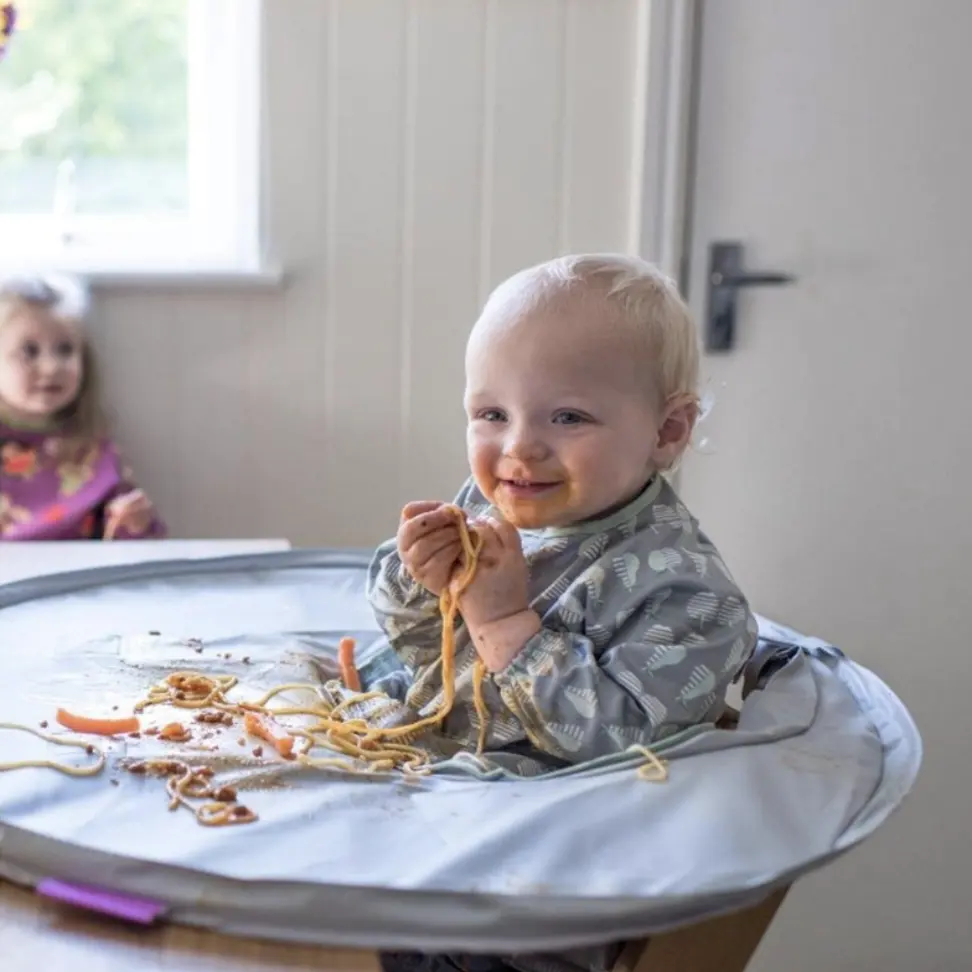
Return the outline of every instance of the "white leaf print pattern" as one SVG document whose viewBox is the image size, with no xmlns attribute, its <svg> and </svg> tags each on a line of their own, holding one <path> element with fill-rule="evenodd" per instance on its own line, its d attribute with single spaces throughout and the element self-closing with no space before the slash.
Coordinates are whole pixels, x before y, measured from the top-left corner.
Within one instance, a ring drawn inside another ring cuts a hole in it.
<svg viewBox="0 0 972 972">
<path fill-rule="evenodd" d="M 405 665 L 415 668 L 418 658 L 418 650 L 416 646 L 407 644 L 399 648 L 400 656 Z"/>
<path fill-rule="evenodd" d="M 649 657 L 645 665 L 645 670 L 654 673 L 662 669 L 676 666 L 682 664 L 687 656 L 687 650 L 683 644 L 659 645 Z"/>
<path fill-rule="evenodd" d="M 683 640 L 685 647 L 689 650 L 696 648 L 703 648 L 707 647 L 709 643 L 707 638 L 699 633 L 694 631 L 688 633 Z"/>
<path fill-rule="evenodd" d="M 652 516 L 656 523 L 668 525 L 679 522 L 681 518 L 677 510 L 670 506 L 663 504 L 658 504 L 652 507 Z"/>
<path fill-rule="evenodd" d="M 636 517 L 632 517 L 620 525 L 619 530 L 622 537 L 630 540 L 636 535 L 638 527 L 638 522 Z"/>
<path fill-rule="evenodd" d="M 548 731 L 561 750 L 565 752 L 576 753 L 583 747 L 583 731 L 577 726 L 554 723 L 547 726 Z"/>
<path fill-rule="evenodd" d="M 615 629 L 622 629 L 632 616 L 634 612 L 634 607 L 628 607 L 617 613 L 615 617 Z"/>
<path fill-rule="evenodd" d="M 509 718 L 500 719 L 494 716 L 490 724 L 490 735 L 501 742 L 513 742 L 523 737 L 523 729 L 517 721 Z"/>
<path fill-rule="evenodd" d="M 540 653 L 531 655 L 527 665 L 528 672 L 531 676 L 538 677 L 542 677 L 552 675 L 554 671 L 554 664 L 552 656 L 542 641 Z"/>
<path fill-rule="evenodd" d="M 605 732 L 620 749 L 625 750 L 632 746 L 641 744 L 644 739 L 644 731 L 638 728 L 622 726 L 611 725 L 604 727 Z"/>
<path fill-rule="evenodd" d="M 576 625 L 581 623 L 585 615 L 585 610 L 584 606 L 574 594 L 567 594 L 558 604 L 560 614 L 564 622 L 569 625 Z"/>
<path fill-rule="evenodd" d="M 657 698 L 645 692 L 643 685 L 632 672 L 625 670 L 615 674 L 616 681 L 624 687 L 646 713 L 655 726 L 665 721 L 667 714 L 667 707 Z"/>
<path fill-rule="evenodd" d="M 718 610 L 717 619 L 720 624 L 728 626 L 734 626 L 743 622 L 746 616 L 746 612 L 741 602 L 737 597 L 731 595 L 727 597 Z"/>
<path fill-rule="evenodd" d="M 749 652 L 749 641 L 744 637 L 739 637 L 733 644 L 722 671 L 724 675 L 735 675 L 739 670 L 747 659 Z"/>
<path fill-rule="evenodd" d="M 602 648 L 610 642 L 613 633 L 611 629 L 600 625 L 590 625 L 587 629 L 587 635 L 596 647 Z"/>
<path fill-rule="evenodd" d="M 584 560 L 594 561 L 600 558 L 609 545 L 609 535 L 601 533 L 591 537 L 584 541 L 579 550 L 579 557 Z"/>
<path fill-rule="evenodd" d="M 637 581 L 637 576 L 640 569 L 641 563 L 638 557 L 632 553 L 626 553 L 613 559 L 614 570 L 624 586 L 629 591 L 635 588 Z"/>
<path fill-rule="evenodd" d="M 658 624 L 654 624 L 645 631 L 642 639 L 647 643 L 661 645 L 670 645 L 674 643 L 674 634 L 673 629 L 667 626 Z"/>
<path fill-rule="evenodd" d="M 686 554 L 692 562 L 699 576 L 702 577 L 706 576 L 708 569 L 708 558 L 703 554 L 688 550 Z"/>
<path fill-rule="evenodd" d="M 650 552 L 648 561 L 649 567 L 654 571 L 659 573 L 672 570 L 681 564 L 682 559 L 678 551 L 673 548 L 664 548 Z"/>
<path fill-rule="evenodd" d="M 582 579 L 587 589 L 589 601 L 594 604 L 600 603 L 602 599 L 602 593 L 603 587 L 606 577 L 606 571 L 600 566 L 595 564 L 582 575 Z"/>
<path fill-rule="evenodd" d="M 392 600 L 399 603 L 405 600 L 405 594 L 403 585 L 396 571 L 395 575 L 390 573 L 382 577 L 386 590 Z"/>
<path fill-rule="evenodd" d="M 541 594 L 537 601 L 544 602 L 557 601 L 571 588 L 572 580 L 567 574 L 560 577 Z"/>
<path fill-rule="evenodd" d="M 545 542 L 536 553 L 550 555 L 562 553 L 571 545 L 571 538 L 566 536 L 554 538 Z"/>
<path fill-rule="evenodd" d="M 692 596 L 687 604 L 686 611 L 689 617 L 702 623 L 710 622 L 717 616 L 720 607 L 718 598 L 712 591 L 702 591 Z"/>
<path fill-rule="evenodd" d="M 580 715 L 586 719 L 592 719 L 596 717 L 597 713 L 597 694 L 591 689 L 579 689 L 567 686 L 564 690 L 564 695 L 571 703 Z"/>
<path fill-rule="evenodd" d="M 646 621 L 652 618 L 659 612 L 662 605 L 671 597 L 672 593 L 671 588 L 664 588 L 646 600 L 643 616 Z"/>
<path fill-rule="evenodd" d="M 541 632 L 541 638 L 540 643 L 542 651 L 551 655 L 563 652 L 565 643 L 565 639 L 561 633 L 544 628 Z"/>
<path fill-rule="evenodd" d="M 705 666 L 695 666 L 685 686 L 679 694 L 679 700 L 684 703 L 707 696 L 714 692 L 716 685 L 716 678 L 715 673 Z"/>
</svg>

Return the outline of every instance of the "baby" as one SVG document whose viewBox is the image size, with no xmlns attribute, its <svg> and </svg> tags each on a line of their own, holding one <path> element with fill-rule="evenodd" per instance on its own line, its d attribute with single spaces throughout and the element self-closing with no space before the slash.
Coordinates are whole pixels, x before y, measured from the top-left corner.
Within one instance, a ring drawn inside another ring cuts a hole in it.
<svg viewBox="0 0 972 972">
<path fill-rule="evenodd" d="M 696 327 L 673 284 L 641 259 L 608 254 L 562 257 L 518 273 L 494 290 L 470 336 L 466 358 L 467 449 L 472 476 L 455 501 L 484 540 L 475 577 L 460 599 L 456 644 L 456 701 L 444 732 L 467 749 L 475 747 L 479 726 L 473 703 L 473 670 L 478 656 L 488 671 L 483 693 L 491 715 L 486 748 L 493 762 L 520 754 L 554 766 L 576 763 L 650 744 L 696 724 L 715 722 L 722 713 L 726 689 L 742 671 L 756 643 L 757 622 L 721 558 L 665 478 L 687 448 L 699 412 Z M 405 507 L 397 536 L 378 549 L 369 571 L 368 596 L 389 643 L 412 675 L 405 702 L 420 714 L 433 713 L 442 700 L 440 597 L 461 559 L 460 535 L 453 511 L 440 502 L 415 502 Z"/>
<path fill-rule="evenodd" d="M 27 277 L 0 281 L 0 541 L 161 538 L 167 531 L 144 491 L 137 487 L 116 446 L 106 434 L 92 350 L 83 333 L 88 301 L 83 283 L 68 277 Z"/>
</svg>

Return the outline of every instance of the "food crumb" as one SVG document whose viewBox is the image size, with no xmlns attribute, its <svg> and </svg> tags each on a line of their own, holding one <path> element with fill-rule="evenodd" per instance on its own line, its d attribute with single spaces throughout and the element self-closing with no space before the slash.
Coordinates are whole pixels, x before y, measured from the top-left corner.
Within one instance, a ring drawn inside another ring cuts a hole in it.
<svg viewBox="0 0 972 972">
<path fill-rule="evenodd" d="M 259 758 L 263 756 L 263 746 L 256 746 L 252 751 L 253 756 Z"/>
<path fill-rule="evenodd" d="M 242 659 L 242 663 L 247 665 L 251 664 L 251 660 L 249 656 L 244 656 Z"/>
<path fill-rule="evenodd" d="M 48 728 L 49 724 L 48 721 L 44 720 L 40 722 L 40 728 L 44 729 Z"/>
<path fill-rule="evenodd" d="M 153 736 L 158 735 L 159 731 L 158 727 L 150 727 L 144 730 L 145 735 Z"/>
<path fill-rule="evenodd" d="M 129 738 L 137 739 L 141 738 L 141 733 L 137 731 L 129 733 Z"/>
<path fill-rule="evenodd" d="M 246 744 L 246 739 L 242 737 L 240 737 L 237 741 L 239 746 L 245 746 Z"/>
<path fill-rule="evenodd" d="M 156 637 L 160 636 L 160 632 L 158 631 L 154 631 L 154 630 L 148 632 L 149 636 L 156 636 Z"/>
<path fill-rule="evenodd" d="M 116 779 L 111 779 L 109 783 L 113 786 L 118 786 L 120 785 L 118 780 Z"/>
<path fill-rule="evenodd" d="M 85 747 L 85 751 L 88 755 L 92 755 L 95 751 L 94 746 L 89 744 Z"/>
</svg>

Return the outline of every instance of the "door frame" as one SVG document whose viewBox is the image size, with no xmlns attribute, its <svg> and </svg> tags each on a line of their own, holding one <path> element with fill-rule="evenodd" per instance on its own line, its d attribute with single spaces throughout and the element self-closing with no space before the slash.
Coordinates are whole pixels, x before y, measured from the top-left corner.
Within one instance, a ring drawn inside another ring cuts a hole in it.
<svg viewBox="0 0 972 972">
<path fill-rule="evenodd" d="M 702 0 L 639 0 L 637 37 L 638 41 L 635 84 L 634 158 L 633 165 L 631 251 L 651 261 L 677 282 L 684 296 L 688 290 L 696 112 L 698 87 L 699 41 L 701 34 Z"/>
</svg>

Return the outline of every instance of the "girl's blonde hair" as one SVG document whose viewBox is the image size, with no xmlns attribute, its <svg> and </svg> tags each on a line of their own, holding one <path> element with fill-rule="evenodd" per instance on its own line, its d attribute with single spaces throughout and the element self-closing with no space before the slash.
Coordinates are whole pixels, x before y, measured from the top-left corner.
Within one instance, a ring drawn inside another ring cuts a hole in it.
<svg viewBox="0 0 972 972">
<path fill-rule="evenodd" d="M 700 354 L 697 330 L 690 312 L 675 283 L 652 264 L 635 256 L 608 253 L 561 256 L 515 274 L 499 285 L 490 296 L 483 311 L 484 316 L 500 308 L 521 314 L 571 297 L 600 297 L 619 323 L 630 328 L 633 337 L 644 349 L 653 369 L 651 377 L 662 406 L 690 399 L 698 407 Z"/>
<path fill-rule="evenodd" d="M 100 383 L 95 360 L 90 344 L 86 339 L 83 328 L 88 318 L 90 305 L 89 291 L 83 280 L 73 276 L 52 274 L 13 277 L 0 280 L 0 328 L 19 314 L 40 312 L 78 328 L 81 345 L 82 364 L 81 383 L 78 394 L 74 400 L 54 417 L 62 434 L 75 439 L 96 439 L 107 433 L 107 421 L 101 405 Z"/>
</svg>

